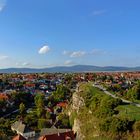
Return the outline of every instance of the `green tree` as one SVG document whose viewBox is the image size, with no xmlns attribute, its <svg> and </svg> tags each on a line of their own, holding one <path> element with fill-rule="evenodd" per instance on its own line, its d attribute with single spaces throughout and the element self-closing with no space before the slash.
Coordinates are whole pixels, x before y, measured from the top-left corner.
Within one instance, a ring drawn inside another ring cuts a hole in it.
<svg viewBox="0 0 140 140">
<path fill-rule="evenodd" d="M 25 106 L 22 102 L 19 106 L 20 115 L 24 116 L 23 115 L 25 114 L 26 110 Z"/>
<path fill-rule="evenodd" d="M 101 103 L 101 107 L 103 107 L 113 109 L 122 103 L 121 99 L 117 98 L 113 98 L 110 96 L 106 96 L 102 99 Z"/>
<path fill-rule="evenodd" d="M 140 121 L 136 121 L 133 126 L 133 129 L 136 131 L 140 131 Z"/>
<path fill-rule="evenodd" d="M 132 128 L 133 121 L 129 120 L 126 118 L 120 118 L 114 117 L 111 117 L 104 119 L 100 122 L 99 126 L 101 131 L 109 132 L 107 131 L 111 132 L 116 133 L 122 132 L 126 132 L 127 130 L 131 130 Z"/>
<path fill-rule="evenodd" d="M 58 120 L 57 124 L 59 128 L 69 128 L 70 126 L 69 116 L 68 116 L 65 114 L 61 114 L 58 116 Z"/>
<path fill-rule="evenodd" d="M 37 126 L 37 122 L 38 120 L 36 112 L 32 111 L 34 112 L 31 112 L 25 116 L 24 120 L 26 124 L 30 127 L 31 126 L 35 126 L 36 127 Z"/>
<path fill-rule="evenodd" d="M 45 119 L 39 119 L 38 122 L 38 128 L 41 129 L 48 127 L 52 126 L 51 125 L 50 122 Z"/>
<path fill-rule="evenodd" d="M 63 100 L 68 99 L 69 96 L 70 98 L 70 92 L 69 88 L 65 87 L 67 86 L 62 85 L 58 85 L 57 88 L 57 90 L 53 92 L 53 96 L 55 101 L 57 102 Z"/>
<path fill-rule="evenodd" d="M 44 107 L 45 105 L 44 104 L 45 98 L 43 94 L 37 94 L 34 99 L 36 107 L 38 108 L 39 107 Z"/>
<path fill-rule="evenodd" d="M 37 94 L 35 97 L 35 104 L 37 108 L 36 112 L 39 119 L 40 118 L 45 118 L 45 104 L 44 103 L 45 99 L 44 95 L 40 94 Z"/>
<path fill-rule="evenodd" d="M 46 112 L 46 119 L 51 119 L 51 114 L 48 112 Z"/>
<path fill-rule="evenodd" d="M 93 96 L 92 101 L 90 105 L 90 109 L 93 111 L 97 110 L 99 108 L 101 100 L 102 100 L 102 96 L 100 94 L 96 94 L 98 95 Z"/>
<path fill-rule="evenodd" d="M 126 95 L 128 99 L 133 100 L 140 100 L 140 81 L 138 81 L 137 84 L 130 89 L 129 90 L 127 93 L 127 95 Z"/>
</svg>

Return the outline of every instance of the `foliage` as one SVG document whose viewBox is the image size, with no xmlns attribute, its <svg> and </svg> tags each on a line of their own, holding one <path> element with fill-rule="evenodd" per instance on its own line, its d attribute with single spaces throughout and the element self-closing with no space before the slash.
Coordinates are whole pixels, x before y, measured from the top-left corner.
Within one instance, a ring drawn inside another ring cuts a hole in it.
<svg viewBox="0 0 140 140">
<path fill-rule="evenodd" d="M 130 89 L 128 91 L 126 95 L 128 99 L 133 101 L 138 100 L 140 100 L 140 81 L 138 81 L 137 84 Z"/>
<path fill-rule="evenodd" d="M 26 110 L 25 106 L 22 102 L 19 106 L 20 115 L 24 116 L 23 115 L 25 114 Z"/>
<path fill-rule="evenodd" d="M 40 94 L 38 94 L 36 95 L 34 101 L 35 99 L 35 104 L 37 108 L 36 112 L 39 119 L 40 118 L 45 118 L 45 107 L 44 103 L 45 99 L 44 95 Z"/>
<path fill-rule="evenodd" d="M 101 95 L 98 94 L 96 95 L 92 98 L 92 101 L 89 107 L 92 112 L 96 110 L 97 110 L 97 109 L 100 105 L 102 97 L 101 99 Z"/>
<path fill-rule="evenodd" d="M 75 119 L 79 118 L 78 119 L 80 122 L 80 126 L 82 134 L 86 136 L 85 139 L 93 139 L 94 135 L 101 135 L 105 136 L 109 133 L 108 137 L 110 138 L 114 138 L 118 139 L 123 137 L 124 134 L 128 131 L 128 132 L 132 130 L 133 123 L 134 123 L 133 119 L 128 118 L 124 116 L 119 116 L 119 111 L 115 108 L 121 105 L 122 107 L 123 105 L 121 100 L 117 98 L 113 98 L 107 95 L 103 92 L 89 84 L 81 84 L 80 87 L 80 96 L 82 96 L 86 102 L 87 102 L 85 107 L 81 108 L 78 113 L 78 114 Z"/>
<path fill-rule="evenodd" d="M 51 126 L 50 123 L 51 122 L 49 122 L 45 119 L 39 119 L 38 122 L 38 128 L 41 129 L 46 128 Z"/>
<path fill-rule="evenodd" d="M 51 114 L 48 112 L 46 112 L 46 119 L 51 119 Z"/>
<path fill-rule="evenodd" d="M 57 119 L 58 120 L 57 124 L 59 127 L 60 128 L 70 128 L 69 117 L 68 115 L 64 114 L 60 114 Z"/>
<path fill-rule="evenodd" d="M 94 113 L 96 117 L 101 118 L 110 117 L 115 114 L 115 110 L 111 109 L 112 108 L 100 107 L 99 109 L 94 112 L 96 113 Z"/>
<path fill-rule="evenodd" d="M 90 109 L 93 111 L 95 116 L 100 118 L 109 117 L 116 113 L 117 112 L 113 109 L 122 103 L 123 102 L 119 99 L 115 99 L 109 96 L 105 95 L 104 96 L 102 95 L 97 94 L 92 97 L 92 101 L 90 105 Z"/>
<path fill-rule="evenodd" d="M 120 105 L 116 108 L 114 109 L 117 110 L 119 112 L 117 116 L 126 117 L 132 120 L 134 120 L 139 121 L 140 119 L 140 108 L 132 105 Z"/>
<path fill-rule="evenodd" d="M 16 92 L 16 91 L 12 93 L 12 98 L 15 102 L 15 105 L 18 106 L 19 106 L 19 105 L 21 102 L 25 104 L 27 106 L 29 106 L 32 101 L 33 103 L 33 96 L 28 92 L 24 92 L 20 91 L 22 92 Z"/>
<path fill-rule="evenodd" d="M 140 131 L 140 121 L 136 121 L 133 126 L 133 129 L 137 131 Z"/>
<path fill-rule="evenodd" d="M 104 107 L 113 109 L 122 103 L 121 99 L 115 98 L 110 97 L 112 96 L 104 96 L 104 97 L 101 102 L 101 107 Z"/>
<path fill-rule="evenodd" d="M 99 125 L 101 131 L 105 131 L 108 132 L 109 131 L 114 133 L 125 132 L 129 130 L 132 130 L 132 124 L 134 123 L 126 118 L 120 118 L 114 117 L 110 117 L 108 118 L 107 118 L 103 120 L 102 121 Z"/>
<path fill-rule="evenodd" d="M 56 102 L 57 102 L 67 99 L 68 95 L 69 97 L 70 92 L 69 88 L 65 87 L 67 86 L 62 85 L 58 85 L 57 88 L 57 90 L 53 92 L 53 97 Z"/>
<path fill-rule="evenodd" d="M 16 135 L 12 132 L 11 127 L 12 121 L 11 123 L 9 119 L 0 118 L 0 140 L 2 137 L 2 140 L 7 140 L 8 138 L 8 136 L 11 136 Z"/>
<path fill-rule="evenodd" d="M 72 127 L 74 124 L 74 119 L 76 118 L 77 114 L 76 112 L 72 112 L 69 118 L 70 126 Z"/>
<path fill-rule="evenodd" d="M 32 112 L 28 114 L 27 114 L 25 118 L 24 119 L 25 123 L 30 127 L 31 126 L 37 126 L 37 123 L 38 119 L 36 113 L 37 112 Z"/>
<path fill-rule="evenodd" d="M 45 112 L 44 113 L 44 108 L 40 107 L 38 107 L 36 111 L 38 118 L 44 118 Z"/>
<path fill-rule="evenodd" d="M 34 100 L 36 107 L 43 107 L 44 105 L 45 98 L 43 94 L 37 94 L 34 99 Z"/>
</svg>

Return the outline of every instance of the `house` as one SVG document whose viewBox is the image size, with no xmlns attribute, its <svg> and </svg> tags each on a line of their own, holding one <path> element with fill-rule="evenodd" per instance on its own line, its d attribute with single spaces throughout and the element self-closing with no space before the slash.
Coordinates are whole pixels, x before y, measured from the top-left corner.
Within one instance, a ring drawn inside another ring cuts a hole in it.
<svg viewBox="0 0 140 140">
<path fill-rule="evenodd" d="M 12 124 L 11 129 L 14 131 L 16 131 L 16 133 L 22 136 L 26 139 L 30 139 L 30 138 L 35 136 L 35 131 L 30 130 L 26 125 L 21 122 L 23 121 L 16 121 L 16 122 Z"/>
<path fill-rule="evenodd" d="M 26 83 L 24 86 L 25 88 L 30 89 L 35 89 L 35 84 L 31 83 Z"/>
<path fill-rule="evenodd" d="M 24 137 L 18 134 L 18 135 L 12 138 L 12 140 L 26 140 Z"/>
<path fill-rule="evenodd" d="M 8 100 L 9 99 L 8 95 L 4 93 L 0 93 L 0 100 Z"/>
<path fill-rule="evenodd" d="M 68 103 L 66 102 L 59 102 L 56 106 L 56 107 L 54 111 L 55 114 L 61 113 L 63 109 L 67 107 L 68 105 Z"/>
<path fill-rule="evenodd" d="M 59 107 L 66 108 L 68 105 L 68 103 L 66 102 L 61 102 L 56 105 Z"/>
<path fill-rule="evenodd" d="M 40 136 L 39 140 L 75 140 L 75 136 L 74 132 L 70 129 L 61 129 L 51 128 L 49 129 L 42 129 L 41 132 L 41 138 Z"/>
</svg>

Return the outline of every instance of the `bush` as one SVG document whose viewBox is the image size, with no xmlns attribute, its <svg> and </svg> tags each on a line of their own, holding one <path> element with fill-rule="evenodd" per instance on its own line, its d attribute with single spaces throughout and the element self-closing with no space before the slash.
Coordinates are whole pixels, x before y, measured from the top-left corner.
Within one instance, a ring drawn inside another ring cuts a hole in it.
<svg viewBox="0 0 140 140">
<path fill-rule="evenodd" d="M 104 107 L 108 108 L 113 109 L 122 103 L 121 99 L 116 98 L 116 99 L 109 96 L 105 96 L 102 100 L 101 102 L 101 106 Z"/>
<path fill-rule="evenodd" d="M 97 109 L 95 111 L 95 116 L 101 118 L 110 117 L 115 114 L 116 114 L 116 111 L 113 109 L 116 107 L 120 104 L 121 104 L 122 101 L 119 99 L 115 99 L 109 96 L 104 96 L 104 97 L 100 99 L 100 97 L 96 96 L 98 97 L 94 96 L 97 97 L 92 99 L 94 99 L 92 104 L 93 108 L 93 109 Z"/>
<path fill-rule="evenodd" d="M 51 126 L 50 122 L 45 119 L 39 119 L 38 122 L 38 127 L 39 129 L 48 128 Z"/>
<path fill-rule="evenodd" d="M 140 121 L 136 121 L 133 126 L 133 129 L 136 131 L 140 131 Z"/>
<path fill-rule="evenodd" d="M 76 112 L 72 112 L 69 119 L 71 128 L 74 124 L 74 121 L 77 115 L 77 113 Z"/>
<path fill-rule="evenodd" d="M 92 99 L 92 103 L 91 101 L 90 108 L 93 112 L 94 111 L 100 106 L 100 103 L 102 99 L 101 95 L 97 95 L 99 94 L 95 95 Z"/>
<path fill-rule="evenodd" d="M 108 132 L 110 129 L 110 127 L 112 120 L 111 118 L 107 118 L 107 119 L 102 120 L 100 124 L 99 125 L 100 131 L 103 131 Z"/>
<path fill-rule="evenodd" d="M 69 128 L 70 127 L 69 116 L 68 116 L 65 114 L 60 114 L 58 117 L 58 121 L 56 125 L 57 126 L 59 126 L 59 128 Z"/>
<path fill-rule="evenodd" d="M 115 114 L 115 110 L 111 109 L 112 108 L 101 107 L 96 111 L 94 112 L 96 113 L 94 113 L 96 117 L 101 118 L 111 117 L 111 116 Z"/>
<path fill-rule="evenodd" d="M 99 125 L 101 131 L 109 132 L 107 131 L 115 133 L 124 132 L 125 132 L 129 130 L 129 131 L 132 130 L 132 124 L 134 123 L 126 118 L 119 118 L 115 117 L 109 118 L 111 117 L 108 118 L 103 120 Z"/>
</svg>

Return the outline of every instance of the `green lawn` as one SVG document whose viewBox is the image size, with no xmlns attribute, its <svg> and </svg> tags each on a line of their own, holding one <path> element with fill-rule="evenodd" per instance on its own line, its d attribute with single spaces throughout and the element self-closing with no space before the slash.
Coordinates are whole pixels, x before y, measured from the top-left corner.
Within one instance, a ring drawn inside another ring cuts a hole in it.
<svg viewBox="0 0 140 140">
<path fill-rule="evenodd" d="M 115 109 L 119 111 L 119 114 L 117 115 L 124 117 L 129 117 L 127 118 L 138 120 L 136 121 L 140 120 L 140 108 L 132 105 L 120 105 Z"/>
</svg>

